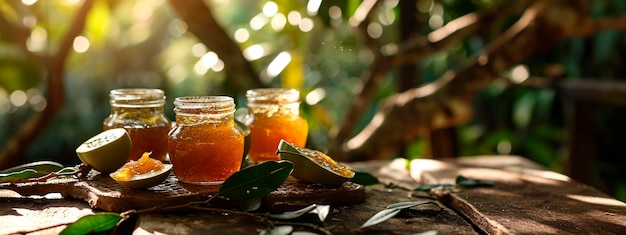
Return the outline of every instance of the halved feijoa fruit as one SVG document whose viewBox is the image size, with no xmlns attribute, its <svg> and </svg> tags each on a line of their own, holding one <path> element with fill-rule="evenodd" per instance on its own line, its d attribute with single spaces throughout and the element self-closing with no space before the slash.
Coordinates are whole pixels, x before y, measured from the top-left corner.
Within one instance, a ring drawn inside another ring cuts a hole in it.
<svg viewBox="0 0 626 235">
<path fill-rule="evenodd" d="M 291 161 L 294 165 L 293 171 L 291 175 L 299 180 L 311 183 L 317 183 L 336 186 L 340 185 L 354 177 L 354 172 L 346 167 L 341 165 L 325 154 L 319 151 L 305 148 L 298 147 L 282 139 L 279 144 L 277 153 L 279 154 L 280 159 Z"/>
<path fill-rule="evenodd" d="M 132 160 L 123 165 L 122 167 L 108 175 L 122 186 L 135 189 L 142 189 L 155 186 L 166 180 L 170 173 L 172 168 L 172 164 L 165 164 L 158 160 L 150 158 L 149 153 L 145 153 L 136 161 Z"/>
<path fill-rule="evenodd" d="M 130 154 L 131 146 L 131 140 L 129 135 L 125 129 L 121 128 L 117 128 L 104 131 L 86 141 L 77 148 L 76 152 L 79 158 L 84 164 L 92 166 L 96 170 L 101 172 L 107 174 L 116 170 L 126 163 Z"/>
</svg>

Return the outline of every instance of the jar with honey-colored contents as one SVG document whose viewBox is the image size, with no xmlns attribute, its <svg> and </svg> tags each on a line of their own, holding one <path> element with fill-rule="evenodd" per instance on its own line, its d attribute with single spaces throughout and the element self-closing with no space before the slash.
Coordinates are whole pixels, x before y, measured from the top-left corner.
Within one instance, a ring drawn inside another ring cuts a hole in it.
<svg viewBox="0 0 626 235">
<path fill-rule="evenodd" d="M 300 104 L 299 95 L 299 91 L 294 89 L 278 88 L 263 88 L 261 89 L 254 89 L 246 91 L 247 104 L 249 112 L 246 124 L 250 130 L 250 148 L 248 156 L 252 161 L 261 162 L 271 160 L 279 160 L 278 156 L 276 152 L 281 139 L 300 147 L 304 147 L 306 143 L 308 131 L 308 125 L 306 120 L 300 116 L 299 109 Z"/>
<path fill-rule="evenodd" d="M 171 126 L 171 121 L 167 118 L 163 112 L 165 101 L 165 96 L 163 91 L 159 89 L 147 89 L 139 88 L 137 89 L 117 89 L 110 91 L 110 95 L 111 114 L 103 121 L 103 129 L 123 128 L 127 130 L 131 138 L 131 152 L 128 160 L 137 160 L 146 152 L 151 152 L 150 157 L 162 161 L 166 160 L 167 148 L 167 135 Z"/>
<path fill-rule="evenodd" d="M 211 185 L 220 184 L 240 169 L 244 148 L 244 134 L 236 125 L 234 119 L 235 106 L 233 98 L 226 96 L 199 96 L 195 97 L 179 97 L 174 100 L 176 119 L 176 123 L 168 135 L 169 154 L 175 176 L 181 181 L 186 183 Z"/>
</svg>

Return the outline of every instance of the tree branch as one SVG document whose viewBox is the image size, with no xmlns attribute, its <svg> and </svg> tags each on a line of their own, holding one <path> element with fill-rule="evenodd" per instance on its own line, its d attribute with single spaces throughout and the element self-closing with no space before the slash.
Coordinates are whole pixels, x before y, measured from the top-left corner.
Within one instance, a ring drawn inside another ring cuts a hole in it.
<svg viewBox="0 0 626 235">
<path fill-rule="evenodd" d="M 550 45 L 566 36 L 559 33 L 568 32 L 569 24 L 563 24 L 553 20 L 552 16 L 565 12 L 570 13 L 576 10 L 562 1 L 537 1 L 525 11 L 522 17 L 503 34 L 490 43 L 482 54 L 476 57 L 464 66 L 455 72 L 448 72 L 432 83 L 422 87 L 413 89 L 390 97 L 386 100 L 368 126 L 362 131 L 342 146 L 344 155 L 333 155 L 341 161 L 349 161 L 386 158 L 395 151 L 396 147 L 399 143 L 406 143 L 420 136 L 424 136 L 434 129 L 456 126 L 465 123 L 471 116 L 471 107 L 469 103 L 477 92 L 499 76 L 499 74 L 514 65 L 522 62 L 537 50 Z"/>
<path fill-rule="evenodd" d="M 15 25 L 10 22 L 5 18 L 3 14 L 0 14 L 0 32 L 6 32 L 2 34 L 3 37 L 7 37 L 8 40 L 17 45 L 22 51 L 24 53 L 29 57 L 38 61 L 38 62 L 42 62 L 42 58 L 39 56 L 37 56 L 28 50 L 26 46 L 26 41 L 30 34 L 29 29 Z"/>
<path fill-rule="evenodd" d="M 341 156 L 346 149 L 346 143 L 351 136 L 357 122 L 372 99 L 379 86 L 387 73 L 393 68 L 412 63 L 434 53 L 448 48 L 453 45 L 466 39 L 470 36 L 475 34 L 489 25 L 495 18 L 507 16 L 511 14 L 527 7 L 533 1 L 517 1 L 517 4 L 504 4 L 494 9 L 488 10 L 478 13 L 471 13 L 456 20 L 452 21 L 440 29 L 431 33 L 430 40 L 436 40 L 431 42 L 424 37 L 416 37 L 409 40 L 401 45 L 401 50 L 396 54 L 388 56 L 383 56 L 380 52 L 380 48 L 369 48 L 374 54 L 374 60 L 369 69 L 362 74 L 362 85 L 355 91 L 355 95 L 341 123 L 331 129 L 330 134 L 332 146 L 328 149 L 331 156 Z M 372 15 L 371 11 L 352 18 L 361 19 L 358 24 L 362 37 L 368 37 L 362 25 L 366 24 L 367 15 Z M 370 7 L 363 7 L 363 9 L 375 9 L 374 4 Z M 379 45 L 369 42 L 365 42 L 368 46 Z M 351 19 L 351 25 L 355 25 L 354 20 Z"/>
<path fill-rule="evenodd" d="M 65 61 L 66 61 L 72 46 L 74 38 L 83 31 L 86 17 L 93 5 L 93 0 L 85 0 L 82 6 L 78 9 L 70 27 L 61 42 L 59 49 L 55 55 L 50 57 L 45 60 L 48 73 L 47 82 L 47 106 L 43 111 L 35 114 L 31 117 L 7 143 L 5 147 L 0 154 L 0 170 L 19 163 L 21 157 L 28 147 L 40 133 L 44 131 L 54 115 L 62 108 L 65 102 L 65 91 L 63 82 Z"/>
<path fill-rule="evenodd" d="M 610 30 L 622 30 L 626 29 L 626 16 L 618 16 L 613 18 L 599 19 L 586 19 L 580 26 L 580 27 L 575 28 L 572 32 L 568 32 L 574 37 L 587 37 L 595 34 L 601 31 Z"/>
<path fill-rule="evenodd" d="M 201 0 L 187 0 L 183 1 L 173 0 L 169 0 L 171 6 L 177 11 L 179 15 L 187 24 L 191 32 L 204 44 L 211 50 L 215 52 L 224 62 L 227 79 L 226 82 L 239 91 L 244 91 L 248 89 L 261 87 L 263 86 L 258 75 L 254 70 L 249 62 L 245 59 L 241 50 L 237 44 L 230 38 L 222 27 L 216 21 L 211 9 Z"/>
</svg>

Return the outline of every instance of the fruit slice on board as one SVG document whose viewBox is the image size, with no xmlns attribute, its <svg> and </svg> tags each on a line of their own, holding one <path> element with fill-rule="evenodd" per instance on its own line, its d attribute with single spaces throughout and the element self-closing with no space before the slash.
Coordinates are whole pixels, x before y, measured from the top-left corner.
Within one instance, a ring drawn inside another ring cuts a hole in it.
<svg viewBox="0 0 626 235">
<path fill-rule="evenodd" d="M 125 129 L 121 128 L 115 128 L 102 132 L 86 141 L 77 148 L 76 152 L 80 160 L 85 164 L 91 166 L 96 170 L 102 173 L 108 174 L 116 170 L 126 163 L 130 154 L 131 146 L 131 140 L 129 135 Z"/>
<path fill-rule="evenodd" d="M 129 161 L 116 171 L 110 174 L 110 177 L 114 179 L 118 183 L 124 187 L 136 189 L 143 189 L 155 186 L 165 181 L 171 172 L 172 166 L 171 164 L 165 164 L 158 160 L 149 157 L 150 153 L 144 153 L 141 158 L 136 161 Z"/>
<path fill-rule="evenodd" d="M 282 160 L 289 160 L 294 164 L 294 168 L 291 174 L 294 178 L 311 183 L 318 183 L 328 185 L 336 186 L 340 185 L 354 177 L 355 173 L 346 167 L 341 165 L 325 154 L 319 151 L 305 148 L 298 147 L 286 141 L 281 140 L 278 146 L 278 150 L 277 152 Z"/>
</svg>

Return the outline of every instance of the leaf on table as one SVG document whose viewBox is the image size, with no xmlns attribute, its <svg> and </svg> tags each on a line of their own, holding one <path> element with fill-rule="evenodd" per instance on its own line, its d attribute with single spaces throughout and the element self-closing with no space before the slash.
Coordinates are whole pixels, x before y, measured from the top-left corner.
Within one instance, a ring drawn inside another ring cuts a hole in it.
<svg viewBox="0 0 626 235">
<path fill-rule="evenodd" d="M 262 199 L 258 197 L 257 198 L 253 198 L 246 200 L 244 200 L 240 201 L 240 209 L 243 211 L 255 211 L 259 209 L 261 207 L 262 203 Z"/>
<path fill-rule="evenodd" d="M 108 231 L 116 227 L 123 217 L 120 214 L 108 212 L 89 215 L 82 217 L 73 223 L 67 226 L 60 234 L 63 235 L 75 235 L 96 233 Z"/>
<path fill-rule="evenodd" d="M 312 232 L 304 231 L 295 231 L 290 234 L 291 235 L 318 235 L 320 234 Z"/>
<path fill-rule="evenodd" d="M 404 209 L 407 209 L 416 206 L 427 204 L 432 204 L 432 201 L 414 201 L 412 202 L 405 202 L 395 203 L 388 206 L 384 210 L 380 211 L 373 216 L 364 223 L 361 227 L 362 228 L 368 227 L 385 221 L 392 218 Z"/>
<path fill-rule="evenodd" d="M 415 188 L 414 191 L 417 191 L 430 192 L 430 190 L 435 188 L 444 189 L 450 189 L 454 187 L 454 185 L 452 184 L 428 184 L 426 185 L 422 185 Z"/>
<path fill-rule="evenodd" d="M 422 233 L 416 233 L 412 235 L 436 235 L 439 233 L 435 230 L 428 230 L 430 231 L 420 232 Z"/>
<path fill-rule="evenodd" d="M 414 201 L 410 202 L 405 202 L 395 203 L 390 205 L 385 208 L 387 209 L 407 209 L 416 206 L 426 204 L 432 204 L 432 202 L 428 201 Z"/>
<path fill-rule="evenodd" d="M 61 175 L 71 175 L 75 174 L 80 171 L 79 170 L 77 167 L 66 167 L 62 169 L 55 172 L 56 174 Z"/>
<path fill-rule="evenodd" d="M 317 205 L 317 206 L 313 212 L 315 212 L 320 220 L 320 221 L 324 222 L 328 215 L 330 211 L 330 205 Z"/>
<path fill-rule="evenodd" d="M 374 185 L 379 183 L 379 181 L 376 177 L 369 173 L 356 171 L 354 176 L 350 181 L 354 183 L 360 184 L 365 186 Z"/>
<path fill-rule="evenodd" d="M 301 216 L 316 209 L 317 205 L 315 203 L 304 208 L 294 211 L 285 212 L 278 214 L 269 214 L 268 216 L 272 218 L 279 219 L 293 219 Z"/>
<path fill-rule="evenodd" d="M 286 161 L 268 161 L 258 165 L 246 168 L 230 176 L 222 185 L 218 193 L 220 195 L 233 200 L 246 200 L 265 196 L 280 186 L 287 178 L 293 169 L 293 163 Z"/>
<path fill-rule="evenodd" d="M 282 226 L 278 226 L 265 230 L 262 231 L 258 234 L 263 235 L 288 235 L 292 233 L 293 229 L 293 227 L 289 225 L 284 225 Z"/>
<path fill-rule="evenodd" d="M 271 214 L 267 215 L 271 218 L 287 220 L 292 219 L 298 218 L 304 215 L 309 213 L 316 214 L 318 217 L 319 221 L 324 222 L 326 218 L 330 211 L 330 206 L 328 205 L 319 205 L 313 204 L 304 208 L 294 211 L 285 212 L 278 214 Z"/>
<path fill-rule="evenodd" d="M 6 173 L 0 174 L 0 183 L 9 182 L 14 182 L 28 179 L 34 176 L 37 172 L 36 170 L 30 169 L 27 169 L 17 172 Z"/>
<path fill-rule="evenodd" d="M 401 210 L 402 209 L 395 208 L 393 209 L 385 209 L 377 213 L 372 217 L 365 222 L 361 227 L 362 228 L 368 227 L 385 221 L 393 217 L 398 214 Z"/>
<path fill-rule="evenodd" d="M 494 181 L 484 180 L 472 179 L 459 175 L 456 179 L 456 184 L 461 186 L 470 188 L 471 187 L 487 187 L 494 186 L 495 182 Z"/>
<path fill-rule="evenodd" d="M 38 172 L 30 177 L 38 177 L 46 175 L 50 173 L 59 171 L 59 170 L 63 169 L 63 165 L 59 163 L 51 161 L 37 161 L 35 162 L 28 163 L 16 166 L 0 171 L 0 174 L 5 174 L 17 172 L 20 172 L 27 169 L 36 170 L 34 171 Z"/>
</svg>

